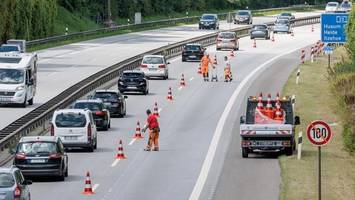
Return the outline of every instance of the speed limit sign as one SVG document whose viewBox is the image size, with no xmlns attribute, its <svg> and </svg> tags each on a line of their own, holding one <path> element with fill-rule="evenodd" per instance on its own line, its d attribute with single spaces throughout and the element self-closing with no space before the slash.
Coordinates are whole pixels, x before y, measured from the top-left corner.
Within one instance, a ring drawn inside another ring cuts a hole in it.
<svg viewBox="0 0 355 200">
<path fill-rule="evenodd" d="M 332 137 L 332 133 L 329 125 L 325 122 L 320 120 L 316 120 L 309 124 L 307 130 L 307 136 L 310 142 L 315 145 L 320 146 L 326 145 L 331 139 Z"/>
</svg>

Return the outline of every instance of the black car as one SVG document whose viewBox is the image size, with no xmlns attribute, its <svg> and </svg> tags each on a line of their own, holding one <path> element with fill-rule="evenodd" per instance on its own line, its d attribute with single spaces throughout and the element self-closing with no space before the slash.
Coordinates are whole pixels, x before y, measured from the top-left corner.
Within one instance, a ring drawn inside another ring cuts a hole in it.
<svg viewBox="0 0 355 200">
<path fill-rule="evenodd" d="M 145 95 L 149 93 L 149 83 L 144 74 L 144 72 L 135 70 L 126 70 L 128 71 L 124 71 L 120 76 L 118 82 L 118 89 L 121 93 L 130 92 L 139 92 L 145 94 Z"/>
<path fill-rule="evenodd" d="M 100 130 L 100 129 L 106 131 L 110 128 L 110 113 L 106 106 L 105 105 L 102 100 L 98 99 L 90 99 L 88 100 L 78 100 L 74 103 L 73 108 L 76 109 L 87 109 L 91 111 L 93 115 L 93 116 L 97 129 Z"/>
<path fill-rule="evenodd" d="M 234 20 L 234 24 L 252 24 L 253 20 L 252 18 L 252 14 L 251 11 L 247 10 L 239 10 L 236 14 Z"/>
<path fill-rule="evenodd" d="M 182 56 L 182 62 L 184 62 L 190 60 L 200 61 L 204 55 L 205 49 L 201 44 L 187 44 L 183 47 Z"/>
<path fill-rule="evenodd" d="M 68 157 L 64 150 L 63 145 L 59 137 L 55 136 L 27 136 L 21 138 L 16 148 L 16 152 L 13 164 L 20 169 L 24 176 L 57 176 L 62 182 L 68 175 Z"/>
<path fill-rule="evenodd" d="M 93 95 L 92 98 L 95 99 L 101 99 L 107 107 L 110 112 L 110 114 L 113 118 L 113 116 L 124 117 L 126 114 L 126 100 L 127 96 L 124 96 L 119 92 L 112 90 L 96 90 Z"/>
<path fill-rule="evenodd" d="M 219 29 L 219 24 L 218 15 L 216 14 L 203 14 L 201 18 L 200 19 L 199 25 L 199 29 Z"/>
</svg>

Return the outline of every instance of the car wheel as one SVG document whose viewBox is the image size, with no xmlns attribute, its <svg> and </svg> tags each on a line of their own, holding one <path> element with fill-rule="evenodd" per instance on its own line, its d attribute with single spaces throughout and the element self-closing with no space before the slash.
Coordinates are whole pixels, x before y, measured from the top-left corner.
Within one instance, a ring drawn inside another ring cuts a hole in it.
<svg viewBox="0 0 355 200">
<path fill-rule="evenodd" d="M 111 123 L 109 122 L 108 127 L 110 130 L 111 126 Z"/>
<path fill-rule="evenodd" d="M 108 131 L 109 126 L 108 122 L 104 127 L 103 125 L 103 130 L 106 131 Z"/>
<path fill-rule="evenodd" d="M 29 105 L 33 105 L 33 101 L 34 103 L 33 98 L 29 100 L 28 103 Z"/>
<path fill-rule="evenodd" d="M 94 146 L 89 147 L 87 148 L 88 152 L 93 152 L 94 150 Z"/>
<path fill-rule="evenodd" d="M 149 92 L 149 90 L 147 89 L 142 93 L 145 95 L 147 95 Z"/>
<path fill-rule="evenodd" d="M 96 137 L 94 147 L 92 148 L 97 149 L 97 139 Z"/>
<path fill-rule="evenodd" d="M 26 108 L 27 101 L 27 97 L 25 97 L 24 101 L 21 105 L 22 108 Z"/>
<path fill-rule="evenodd" d="M 291 156 L 293 153 L 293 147 L 288 147 L 286 148 L 285 149 L 285 153 L 287 156 Z"/>
<path fill-rule="evenodd" d="M 251 40 L 255 39 L 253 38 L 255 37 L 250 37 Z"/>
<path fill-rule="evenodd" d="M 186 62 L 186 58 L 182 57 L 182 62 Z"/>
<path fill-rule="evenodd" d="M 242 149 L 242 157 L 244 158 L 248 158 L 248 149 L 244 147 Z"/>
<path fill-rule="evenodd" d="M 65 177 L 68 177 L 68 167 L 67 165 L 65 172 Z"/>
<path fill-rule="evenodd" d="M 62 169 L 61 175 L 58 176 L 58 180 L 60 181 L 64 181 L 65 179 L 65 169 Z"/>
</svg>

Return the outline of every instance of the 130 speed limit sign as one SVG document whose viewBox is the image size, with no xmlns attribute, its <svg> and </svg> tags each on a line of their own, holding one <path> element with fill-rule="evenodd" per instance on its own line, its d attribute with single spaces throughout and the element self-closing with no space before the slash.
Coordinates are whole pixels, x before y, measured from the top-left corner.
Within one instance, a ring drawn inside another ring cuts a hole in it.
<svg viewBox="0 0 355 200">
<path fill-rule="evenodd" d="M 317 120 L 309 124 L 307 130 L 307 136 L 311 143 L 315 145 L 320 146 L 327 144 L 331 139 L 332 137 L 332 133 L 329 125 L 323 121 Z"/>
</svg>

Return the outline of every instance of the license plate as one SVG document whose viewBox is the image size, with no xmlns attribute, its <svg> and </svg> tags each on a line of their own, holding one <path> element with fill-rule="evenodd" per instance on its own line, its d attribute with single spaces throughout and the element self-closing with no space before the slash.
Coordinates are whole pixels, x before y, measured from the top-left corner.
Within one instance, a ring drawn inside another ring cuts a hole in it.
<svg viewBox="0 0 355 200">
<path fill-rule="evenodd" d="M 127 87 L 127 89 L 137 89 L 137 87 L 132 86 L 128 86 L 130 87 Z"/>
<path fill-rule="evenodd" d="M 111 106 L 111 103 L 104 103 L 104 105 L 109 106 Z"/>
<path fill-rule="evenodd" d="M 157 69 L 155 68 L 149 68 L 149 71 L 157 71 Z"/>
<path fill-rule="evenodd" d="M 196 56 L 189 56 L 189 58 L 196 58 Z"/>
<path fill-rule="evenodd" d="M 29 162 L 34 163 L 45 163 L 45 159 L 33 159 Z"/>
<path fill-rule="evenodd" d="M 67 140 L 77 140 L 77 137 L 75 136 L 65 136 L 64 139 Z"/>
<path fill-rule="evenodd" d="M 254 146 L 280 146 L 281 144 L 281 142 L 277 141 L 257 141 L 252 144 Z"/>
</svg>

